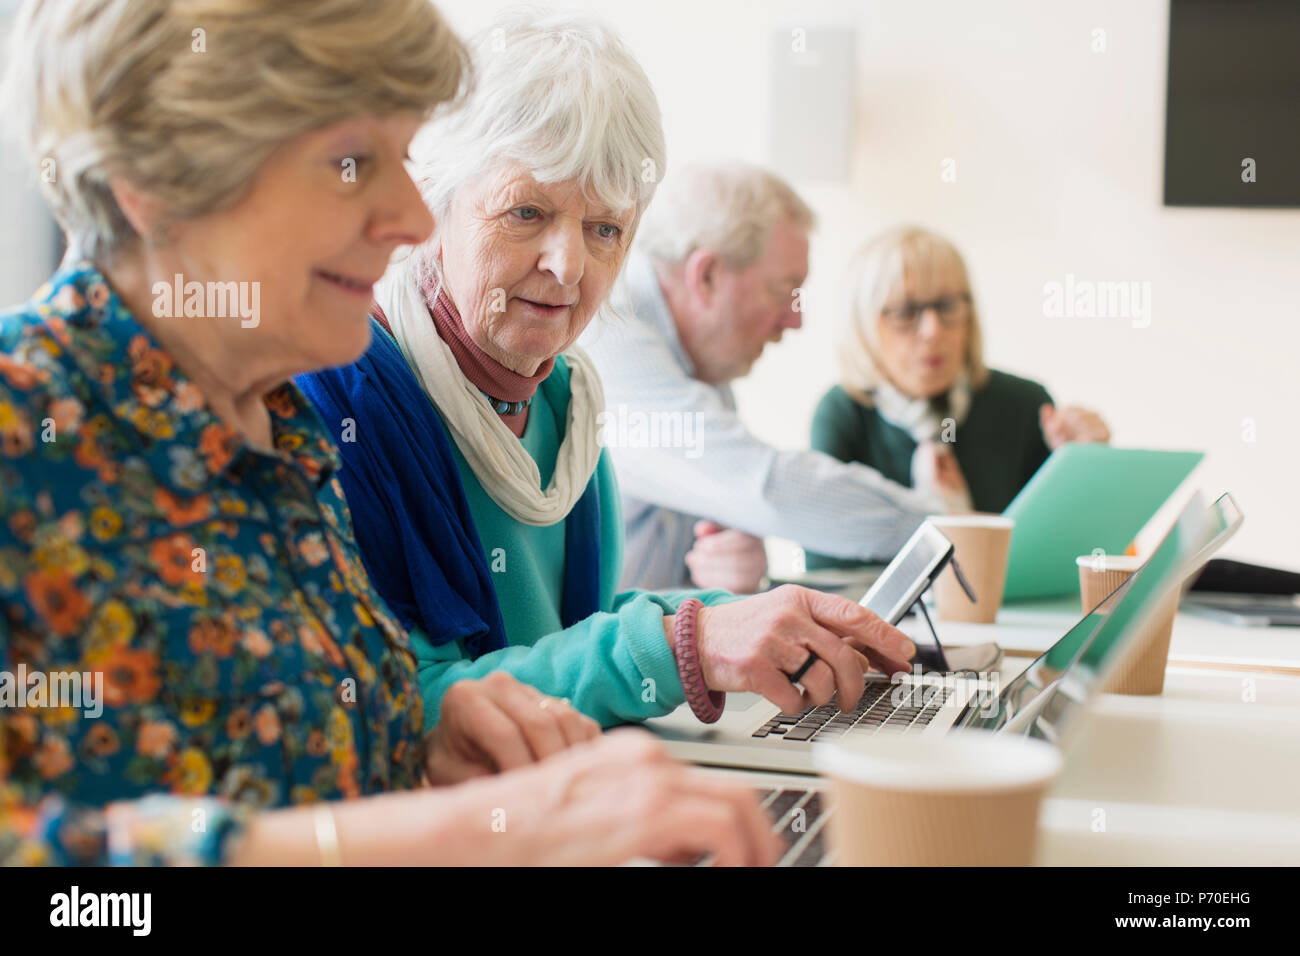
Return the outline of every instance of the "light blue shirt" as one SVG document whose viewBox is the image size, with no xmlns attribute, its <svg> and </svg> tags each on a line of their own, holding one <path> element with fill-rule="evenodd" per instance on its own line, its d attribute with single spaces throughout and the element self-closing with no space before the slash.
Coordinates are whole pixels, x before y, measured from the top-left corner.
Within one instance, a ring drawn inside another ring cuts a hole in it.
<svg viewBox="0 0 1300 956">
<path fill-rule="evenodd" d="M 741 422 L 731 388 L 697 381 L 649 259 L 633 253 L 610 299 L 614 317 L 592 323 L 579 341 L 600 371 L 607 407 L 601 419 L 601 440 L 612 456 L 622 493 L 626 534 L 623 587 L 666 588 L 690 585 L 685 556 L 694 543 L 693 524 L 702 517 L 754 535 L 790 538 L 809 550 L 864 562 L 891 559 L 924 518 L 943 509 L 940 500 L 889 481 L 873 469 L 809 450 L 781 450 L 757 438 Z"/>
</svg>

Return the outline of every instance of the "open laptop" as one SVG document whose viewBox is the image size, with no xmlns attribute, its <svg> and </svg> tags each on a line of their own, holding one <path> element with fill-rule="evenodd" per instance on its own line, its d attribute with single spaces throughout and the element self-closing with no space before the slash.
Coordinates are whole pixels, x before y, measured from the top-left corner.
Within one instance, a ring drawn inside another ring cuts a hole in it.
<svg viewBox="0 0 1300 956">
<path fill-rule="evenodd" d="M 1132 640 L 1172 588 L 1180 588 L 1239 527 L 1243 516 L 1227 494 L 1205 510 L 1198 495 L 1185 509 L 1169 533 L 1144 566 L 1033 663 L 997 697 L 997 707 L 973 710 L 963 724 L 995 732 L 1024 734 L 1063 744 L 1078 730 L 1085 707 L 1113 670 L 1124 665 L 1127 655 L 1139 650 Z M 716 770 L 732 780 L 740 779 L 753 786 L 785 849 L 779 865 L 801 867 L 826 866 L 834 863 L 834 852 L 829 846 L 829 804 L 822 778 L 756 770 Z M 1095 626 L 1080 627 L 1095 618 Z"/>
<path fill-rule="evenodd" d="M 894 677 L 870 676 L 862 698 L 842 711 L 835 701 L 790 716 L 755 694 L 729 694 L 722 718 L 714 724 L 701 724 L 686 705 L 645 725 L 662 737 L 668 750 L 681 759 L 700 764 L 782 772 L 813 773 L 812 750 L 814 743 L 843 735 L 897 731 L 922 734 L 944 733 L 956 725 L 1058 738 L 1076 710 L 1094 694 L 1109 670 L 1121 663 L 1132 637 L 1172 589 L 1179 588 L 1238 528 L 1243 517 L 1230 496 L 1224 495 L 1208 510 L 1199 495 L 1192 499 L 1152 556 L 1106 602 L 1084 615 L 1032 664 L 1002 688 L 997 675 L 916 674 Z M 917 597 L 912 587 L 893 600 L 902 607 Z"/>
<path fill-rule="evenodd" d="M 1100 550 L 1108 554 L 1123 554 L 1132 540 L 1204 457 L 1198 452 L 1116 448 L 1104 443 L 1069 443 L 1054 451 L 1003 512 L 1016 522 L 1009 553 L 1004 598 L 1008 601 L 1079 594 L 1079 583 L 1074 558 Z"/>
</svg>

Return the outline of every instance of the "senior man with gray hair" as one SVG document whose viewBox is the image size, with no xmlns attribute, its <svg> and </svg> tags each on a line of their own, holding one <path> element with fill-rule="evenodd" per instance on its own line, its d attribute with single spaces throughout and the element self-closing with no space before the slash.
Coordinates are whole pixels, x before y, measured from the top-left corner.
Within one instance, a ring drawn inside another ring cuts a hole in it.
<svg viewBox="0 0 1300 956">
<path fill-rule="evenodd" d="M 600 372 L 607 397 L 603 431 L 622 487 L 626 539 L 623 586 L 666 588 L 691 584 L 749 594 L 759 588 L 767 567 L 761 535 L 791 538 L 809 549 L 843 558 L 870 561 L 892 557 L 927 514 L 947 510 L 945 463 L 936 461 L 938 479 L 929 491 L 912 490 L 887 480 L 873 469 L 809 450 L 781 450 L 760 440 L 741 423 L 730 383 L 747 374 L 766 346 L 802 324 L 796 294 L 805 281 L 814 214 L 787 183 L 765 170 L 742 163 L 690 167 L 665 177 L 611 301 L 622 320 L 590 327 L 581 342 Z M 664 442 L 663 423 L 677 440 Z"/>
</svg>

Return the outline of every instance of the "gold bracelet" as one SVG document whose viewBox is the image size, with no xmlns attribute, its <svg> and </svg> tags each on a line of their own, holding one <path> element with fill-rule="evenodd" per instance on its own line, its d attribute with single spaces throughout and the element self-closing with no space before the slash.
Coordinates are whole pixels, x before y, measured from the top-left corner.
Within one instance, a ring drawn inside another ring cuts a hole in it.
<svg viewBox="0 0 1300 956">
<path fill-rule="evenodd" d="M 314 813 L 315 833 L 321 860 L 321 865 L 328 867 L 341 867 L 341 857 L 336 825 L 334 816 L 329 806 L 323 803 L 316 806 Z"/>
</svg>

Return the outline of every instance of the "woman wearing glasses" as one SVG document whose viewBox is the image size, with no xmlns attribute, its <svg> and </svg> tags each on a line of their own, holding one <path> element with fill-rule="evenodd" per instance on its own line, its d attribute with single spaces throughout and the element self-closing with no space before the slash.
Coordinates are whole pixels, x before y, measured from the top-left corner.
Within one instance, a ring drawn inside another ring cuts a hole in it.
<svg viewBox="0 0 1300 956">
<path fill-rule="evenodd" d="M 838 342 L 839 382 L 820 400 L 812 425 L 811 445 L 842 460 L 865 463 L 896 483 L 941 491 L 954 511 L 1001 512 L 1054 449 L 1069 441 L 1108 441 L 1108 428 L 1096 413 L 1074 407 L 1057 409 L 1041 384 L 984 366 L 980 325 L 964 261 L 955 247 L 940 236 L 906 226 L 875 237 L 860 250 L 851 267 L 851 313 Z"/>
</svg>

